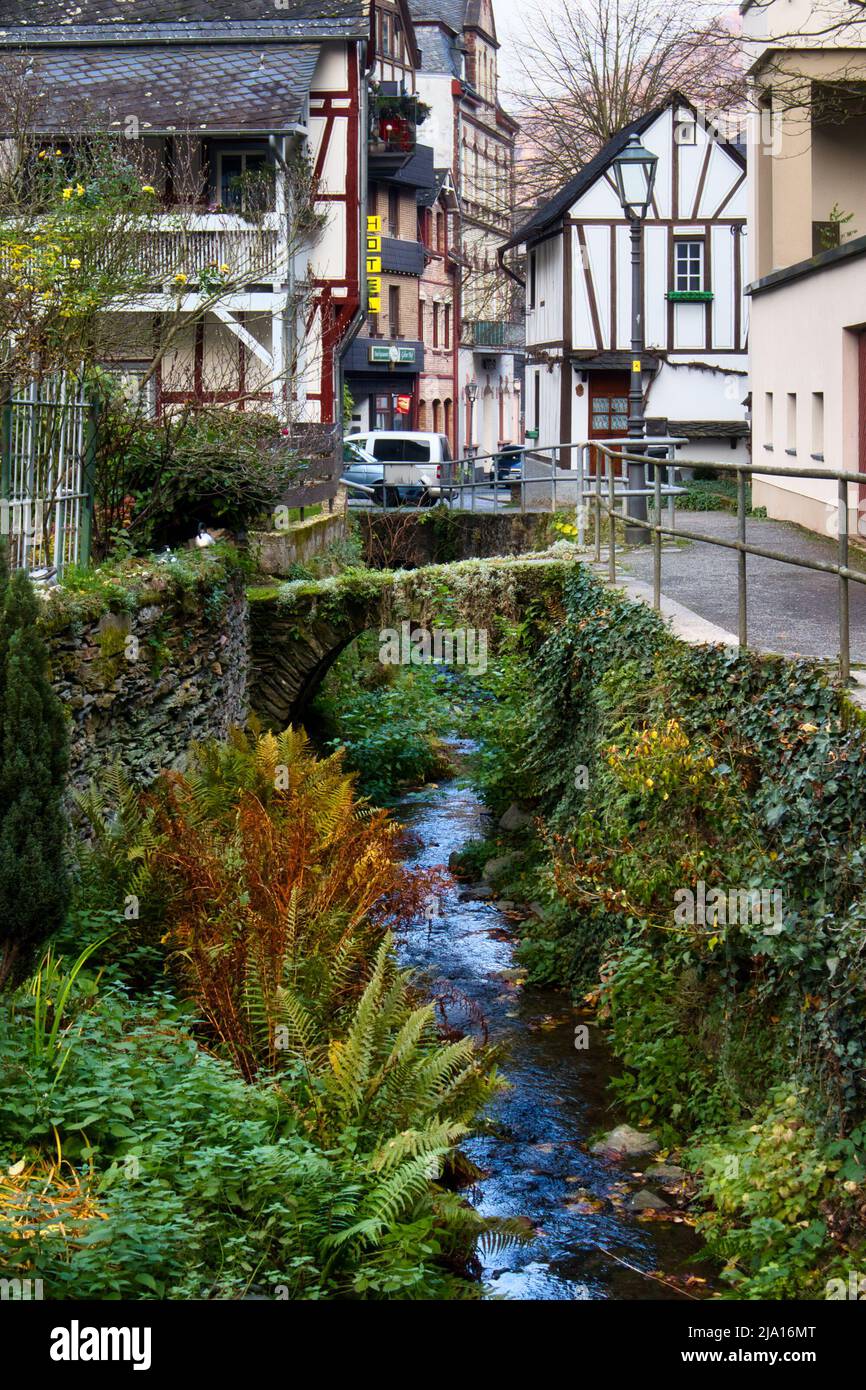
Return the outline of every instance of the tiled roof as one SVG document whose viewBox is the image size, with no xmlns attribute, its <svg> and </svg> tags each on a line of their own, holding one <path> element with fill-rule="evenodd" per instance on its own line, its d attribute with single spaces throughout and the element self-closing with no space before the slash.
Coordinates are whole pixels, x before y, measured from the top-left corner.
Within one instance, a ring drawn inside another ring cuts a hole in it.
<svg viewBox="0 0 866 1390">
<path fill-rule="evenodd" d="M 34 88 L 38 83 L 38 127 L 47 134 L 93 124 L 103 129 L 135 115 L 143 131 L 190 130 L 231 133 L 284 131 L 299 120 L 319 55 L 318 43 L 270 46 L 256 50 L 231 46 L 147 47 L 105 48 L 85 51 L 74 48 L 43 50 L 33 57 Z"/>
</svg>

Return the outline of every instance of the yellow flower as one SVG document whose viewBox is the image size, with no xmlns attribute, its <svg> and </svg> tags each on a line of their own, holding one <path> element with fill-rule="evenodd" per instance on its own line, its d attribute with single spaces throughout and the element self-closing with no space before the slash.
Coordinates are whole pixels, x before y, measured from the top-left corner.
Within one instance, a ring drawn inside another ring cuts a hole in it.
<svg viewBox="0 0 866 1390">
<path fill-rule="evenodd" d="M 82 197 L 85 193 L 85 188 L 80 183 L 76 185 L 76 192 L 77 196 Z"/>
<path fill-rule="evenodd" d="M 222 264 L 219 268 L 221 274 L 228 274 L 230 270 L 230 266 L 227 264 Z"/>
<path fill-rule="evenodd" d="M 188 276 L 182 272 L 178 272 L 174 277 L 174 282 L 180 285 L 184 285 L 188 283 Z"/>
<path fill-rule="evenodd" d="M 141 187 L 141 191 L 148 194 L 155 195 L 155 188 L 149 185 L 144 185 Z"/>
<path fill-rule="evenodd" d="M 69 263 L 71 268 L 76 269 L 81 268 L 81 260 L 77 258 L 72 258 Z"/>
<path fill-rule="evenodd" d="M 47 153 L 45 150 L 41 150 L 38 155 L 38 159 L 44 159 L 47 157 Z"/>
<path fill-rule="evenodd" d="M 648 788 L 652 789 L 654 785 L 654 782 L 652 778 L 646 778 L 645 784 Z"/>
<path fill-rule="evenodd" d="M 63 189 L 62 193 L 62 197 L 66 200 L 71 199 L 73 192 L 72 187 L 68 187 Z"/>
</svg>

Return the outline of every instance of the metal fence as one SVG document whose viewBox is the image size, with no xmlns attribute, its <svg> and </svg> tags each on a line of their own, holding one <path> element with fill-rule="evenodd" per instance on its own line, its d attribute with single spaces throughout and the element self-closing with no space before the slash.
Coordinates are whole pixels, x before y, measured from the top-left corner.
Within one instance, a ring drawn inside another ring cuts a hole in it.
<svg viewBox="0 0 866 1390">
<path fill-rule="evenodd" d="M 95 443 L 96 408 L 88 398 L 83 384 L 65 376 L 55 376 L 32 381 L 8 393 L 0 411 L 0 529 L 9 543 L 10 566 L 34 572 L 60 570 L 70 563 L 84 564 L 89 560 L 93 506 L 92 466 Z"/>
<path fill-rule="evenodd" d="M 607 563 L 609 580 L 616 582 L 617 523 L 647 531 L 653 548 L 653 604 L 657 611 L 661 608 L 662 538 L 667 537 L 717 546 L 737 552 L 738 642 L 744 649 L 748 644 L 748 582 L 747 559 L 749 555 L 836 576 L 841 679 L 850 679 L 850 582 L 866 584 L 866 573 L 849 565 L 850 488 L 866 489 L 866 474 L 815 466 L 810 468 L 674 458 L 674 449 L 689 442 L 681 437 L 649 437 L 638 446 L 632 440 L 580 440 L 527 448 L 520 478 L 498 482 L 482 474 L 485 460 L 494 462 L 503 452 L 455 461 L 432 501 L 445 500 L 453 509 L 473 511 L 482 499 L 486 510 L 555 511 L 574 508 L 578 546 L 583 547 L 592 532 L 595 562 L 602 563 L 602 534 L 607 533 Z M 747 484 L 755 475 L 810 479 L 837 484 L 837 563 L 791 555 L 752 543 L 747 538 Z M 677 480 L 678 471 L 708 467 L 737 480 L 737 539 L 733 540 L 683 528 L 676 516 L 676 497 L 685 490 Z M 652 475 L 645 487 L 631 487 L 623 474 L 630 464 L 645 466 Z M 652 519 L 637 516 L 630 500 L 642 497 L 651 505 Z M 389 509 L 385 490 L 366 488 L 373 505 Z M 574 461 L 571 468 L 558 468 L 556 460 Z M 527 467 L 542 470 L 539 476 L 527 477 Z"/>
<path fill-rule="evenodd" d="M 613 460 L 645 465 L 646 454 L 616 451 L 601 446 L 606 460 L 604 479 L 598 470 L 592 494 L 595 513 L 595 559 L 601 560 L 601 519 L 604 512 L 608 521 L 608 574 L 612 582 L 616 579 L 616 520 L 650 532 L 653 549 L 653 604 L 660 609 L 662 574 L 662 537 L 667 536 L 696 541 L 735 551 L 738 556 L 738 643 L 744 649 L 748 644 L 748 604 L 747 555 L 769 559 L 838 577 L 837 599 L 840 649 L 839 664 L 841 679 L 846 682 L 850 679 L 850 627 L 849 582 L 866 584 L 866 573 L 849 567 L 849 486 L 866 487 L 866 474 L 831 469 L 712 461 L 712 468 L 737 479 L 737 540 L 721 538 L 662 524 L 661 471 L 656 469 L 653 487 L 639 490 L 615 487 Z M 837 563 L 833 563 L 793 556 L 750 543 L 747 539 L 746 482 L 757 475 L 836 482 Z M 654 497 L 653 518 L 644 520 L 628 513 L 628 498 L 639 493 Z M 707 468 L 706 461 L 679 460 L 676 468 Z M 617 510 L 617 501 L 623 502 L 623 510 Z"/>
</svg>

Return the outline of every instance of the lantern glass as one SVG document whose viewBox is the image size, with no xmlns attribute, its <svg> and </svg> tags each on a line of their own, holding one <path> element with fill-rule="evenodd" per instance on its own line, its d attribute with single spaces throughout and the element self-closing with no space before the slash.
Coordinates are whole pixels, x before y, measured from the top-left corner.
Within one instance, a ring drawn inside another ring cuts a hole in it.
<svg viewBox="0 0 866 1390">
<path fill-rule="evenodd" d="M 652 197 L 658 157 L 643 147 L 637 134 L 633 134 L 624 148 L 613 161 L 613 170 L 620 202 L 628 217 L 644 218 Z"/>
</svg>

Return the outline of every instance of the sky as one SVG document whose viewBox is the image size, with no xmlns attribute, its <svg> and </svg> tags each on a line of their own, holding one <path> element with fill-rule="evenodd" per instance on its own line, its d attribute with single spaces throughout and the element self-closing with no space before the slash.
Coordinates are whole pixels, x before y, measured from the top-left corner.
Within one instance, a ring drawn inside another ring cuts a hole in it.
<svg viewBox="0 0 866 1390">
<path fill-rule="evenodd" d="M 520 66 L 518 54 L 520 36 L 528 9 L 527 0 L 493 0 L 497 36 L 501 46 L 498 58 L 499 81 L 501 98 L 507 99 L 513 91 L 519 89 Z"/>
</svg>

